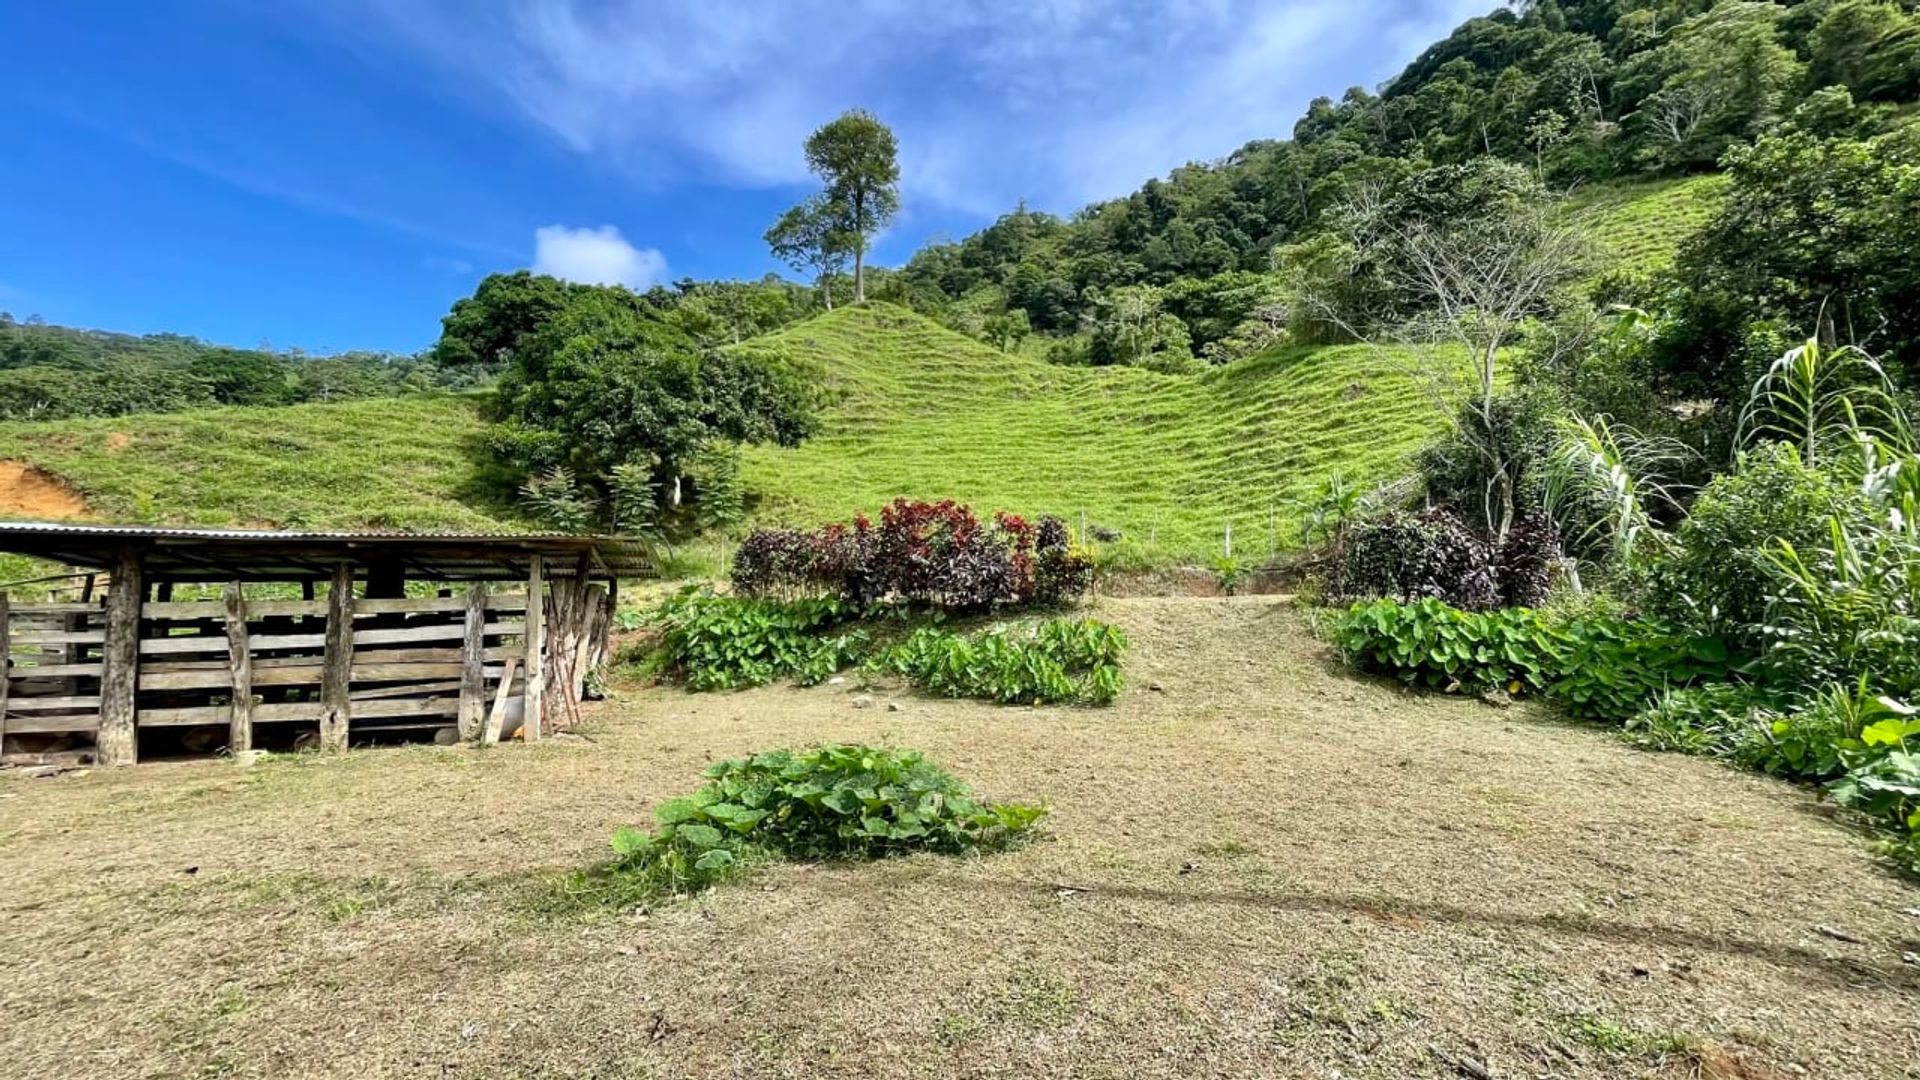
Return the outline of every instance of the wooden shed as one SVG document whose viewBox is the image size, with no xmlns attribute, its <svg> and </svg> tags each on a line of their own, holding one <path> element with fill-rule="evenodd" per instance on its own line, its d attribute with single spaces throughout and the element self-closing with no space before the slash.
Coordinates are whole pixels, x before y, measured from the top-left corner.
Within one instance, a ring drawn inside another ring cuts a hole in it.
<svg viewBox="0 0 1920 1080">
<path fill-rule="evenodd" d="M 0 602 L 0 755 L 32 760 L 49 752 L 92 754 L 101 764 L 131 764 L 145 753 L 318 744 L 333 747 L 414 733 L 491 742 L 520 729 L 529 741 L 569 725 L 590 672 L 604 662 L 618 580 L 654 574 L 650 548 L 640 540 L 605 536 L 234 530 L 0 522 L 0 549 L 77 567 L 86 582 L 74 599 L 43 603 Z"/>
</svg>

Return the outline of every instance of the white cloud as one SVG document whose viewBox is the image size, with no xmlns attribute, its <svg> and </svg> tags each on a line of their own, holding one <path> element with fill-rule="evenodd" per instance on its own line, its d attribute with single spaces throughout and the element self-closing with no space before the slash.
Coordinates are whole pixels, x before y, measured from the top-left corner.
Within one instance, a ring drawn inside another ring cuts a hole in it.
<svg viewBox="0 0 1920 1080">
<path fill-rule="evenodd" d="M 585 284 L 624 285 L 637 291 L 645 290 L 664 279 L 667 269 L 665 257 L 657 249 L 633 247 L 612 224 L 594 228 L 569 228 L 559 224 L 536 229 L 533 272 Z"/>
<path fill-rule="evenodd" d="M 421 59 L 489 112 L 503 105 L 579 153 L 652 179 L 765 186 L 806 180 L 799 144 L 812 128 L 853 104 L 871 108 L 900 132 L 907 201 L 991 213 L 1024 196 L 1055 211 L 1124 192 L 1189 160 L 1217 158 L 1256 138 L 1286 137 L 1309 99 L 1391 76 L 1422 46 L 1497 0 L 1058 0 L 1013 5 L 999 0 L 780 0 L 512 0 L 483 12 L 464 0 L 419 0 L 401 4 L 307 0 L 312 16 L 363 44 Z"/>
</svg>

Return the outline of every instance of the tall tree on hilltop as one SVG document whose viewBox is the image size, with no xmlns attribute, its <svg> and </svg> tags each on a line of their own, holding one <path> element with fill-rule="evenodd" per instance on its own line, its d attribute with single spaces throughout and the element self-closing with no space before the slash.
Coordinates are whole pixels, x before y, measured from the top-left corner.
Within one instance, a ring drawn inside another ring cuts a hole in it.
<svg viewBox="0 0 1920 1080">
<path fill-rule="evenodd" d="M 856 247 L 851 236 L 841 228 L 832 203 L 824 192 L 813 196 L 787 211 L 763 236 L 774 255 L 797 271 L 812 270 L 821 289 L 826 309 L 833 308 L 831 277 L 844 270 L 848 256 Z"/>
<path fill-rule="evenodd" d="M 824 197 L 840 232 L 847 237 L 854 263 L 855 303 L 864 302 L 864 257 L 872 236 L 893 219 L 899 208 L 899 169 L 896 137 L 886 125 L 865 110 L 853 109 L 818 129 L 806 141 L 805 154 L 809 169 L 826 183 Z"/>
</svg>

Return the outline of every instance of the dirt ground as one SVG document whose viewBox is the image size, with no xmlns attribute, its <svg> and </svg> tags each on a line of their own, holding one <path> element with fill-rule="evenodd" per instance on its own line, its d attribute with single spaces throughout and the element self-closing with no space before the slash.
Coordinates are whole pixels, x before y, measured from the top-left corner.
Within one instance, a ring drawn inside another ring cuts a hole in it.
<svg viewBox="0 0 1920 1080">
<path fill-rule="evenodd" d="M 700 697 L 669 689 L 628 690 L 593 713 L 590 741 L 523 747 L 377 750 L 273 760 L 249 769 L 222 762 L 166 763 L 57 779 L 0 778 L 0 1076 L 241 1077 L 1888 1077 L 1920 1074 L 1920 889 L 1892 875 L 1808 792 L 1702 761 L 1646 754 L 1535 709 L 1413 695 L 1339 672 L 1287 605 L 1261 598 L 1107 600 L 1100 611 L 1133 634 L 1128 693 L 1108 710 L 1002 708 L 885 693 L 856 709 L 851 684 Z M 991 796 L 1051 801 L 1044 840 L 1007 855 L 773 868 L 697 899 L 586 920 L 546 921 L 528 913 L 550 875 L 600 857 L 610 830 L 695 785 L 704 762 L 757 749 L 854 738 L 922 748 Z"/>
<path fill-rule="evenodd" d="M 15 460 L 0 460 L 0 514 L 43 520 L 62 520 L 92 516 L 84 498 L 59 478 L 37 467 Z"/>
</svg>

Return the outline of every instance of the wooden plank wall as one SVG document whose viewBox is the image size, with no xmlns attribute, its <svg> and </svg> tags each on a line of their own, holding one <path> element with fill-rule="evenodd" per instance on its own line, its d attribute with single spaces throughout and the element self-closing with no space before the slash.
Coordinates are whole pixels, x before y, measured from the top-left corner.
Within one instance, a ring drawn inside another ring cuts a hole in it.
<svg viewBox="0 0 1920 1080">
<path fill-rule="evenodd" d="M 339 747 L 358 737 L 446 729 L 462 738 L 494 742 L 522 728 L 529 739 L 566 727 L 575 719 L 582 680 L 588 667 L 604 662 L 613 601 L 606 586 L 560 577 L 529 624 L 526 592 L 497 592 L 476 584 L 459 595 L 369 599 L 333 590 L 318 599 L 249 599 L 235 582 L 215 600 L 149 600 L 110 615 L 113 597 L 81 604 L 8 604 L 0 597 L 0 655 L 7 663 L 0 685 L 0 754 L 24 758 L 50 745 L 92 744 L 103 763 L 129 762 L 138 757 L 139 729 L 190 729 L 207 749 L 247 750 L 278 725 L 300 725 L 301 738 Z M 107 656 L 113 647 L 126 648 L 134 675 L 127 729 L 117 735 L 103 729 L 115 683 Z M 138 632 L 114 647 L 112 626 L 137 619 Z M 527 723 L 528 704 L 537 700 L 544 723 Z M 540 681 L 530 690 L 527 672 Z"/>
</svg>

